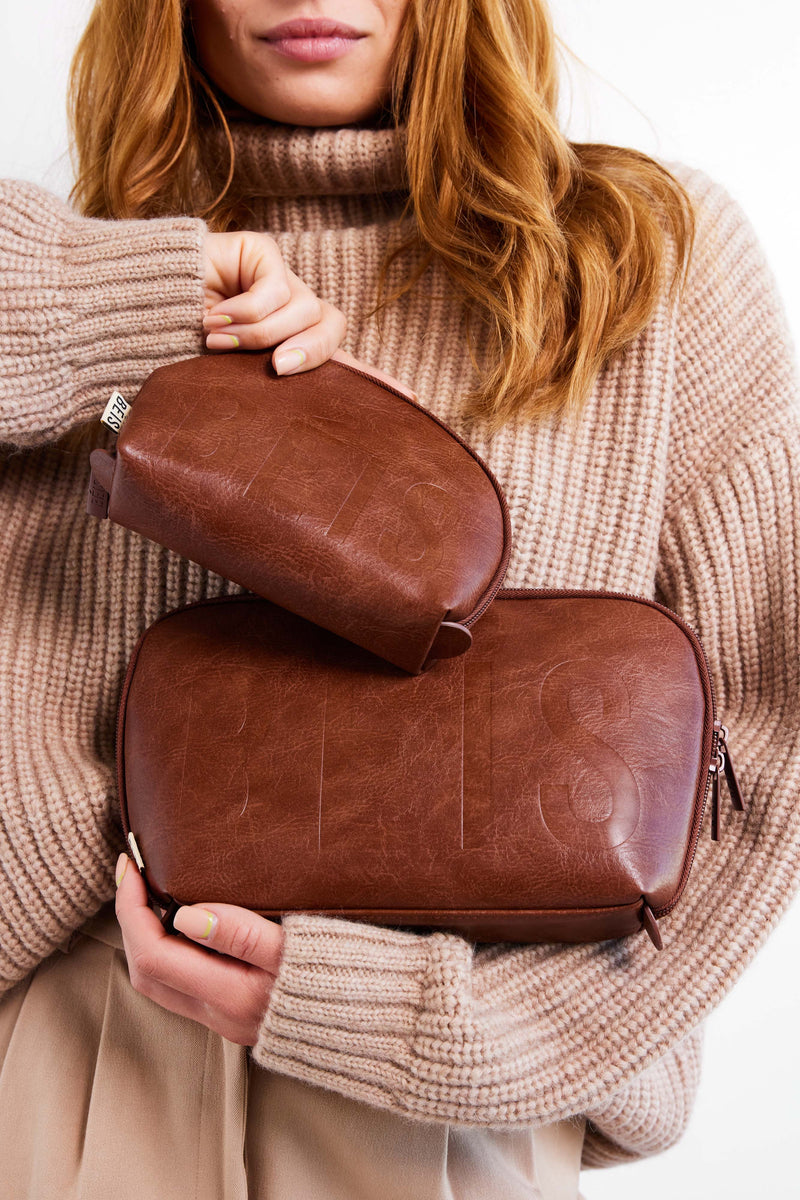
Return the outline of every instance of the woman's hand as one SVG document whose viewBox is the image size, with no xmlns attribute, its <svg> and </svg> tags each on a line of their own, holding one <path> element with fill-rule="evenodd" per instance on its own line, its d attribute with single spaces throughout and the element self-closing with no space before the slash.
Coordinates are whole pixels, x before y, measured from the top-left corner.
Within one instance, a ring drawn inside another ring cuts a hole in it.
<svg viewBox="0 0 800 1200">
<path fill-rule="evenodd" d="M 191 1018 L 231 1041 L 248 1047 L 255 1044 L 280 963 L 284 936 L 280 925 L 237 906 L 218 903 L 180 907 L 173 923 L 193 941 L 167 934 L 149 904 L 144 882 L 130 859 L 123 853 L 117 863 L 116 914 L 121 928 L 132 987 L 170 1011 Z"/>
<path fill-rule="evenodd" d="M 204 326 L 207 347 L 216 350 L 276 348 L 271 360 L 278 375 L 311 370 L 331 357 L 343 340 L 347 321 L 339 310 L 316 296 L 285 264 L 275 239 L 266 234 L 251 232 L 207 233 L 205 243 L 205 308 Z"/>
</svg>

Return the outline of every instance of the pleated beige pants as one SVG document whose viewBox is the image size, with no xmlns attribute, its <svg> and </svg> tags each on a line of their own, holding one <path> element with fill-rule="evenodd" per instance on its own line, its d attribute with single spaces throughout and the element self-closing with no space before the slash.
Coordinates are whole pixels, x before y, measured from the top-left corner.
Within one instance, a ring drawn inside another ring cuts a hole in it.
<svg viewBox="0 0 800 1200">
<path fill-rule="evenodd" d="M 543 1129 L 500 1132 L 410 1121 L 258 1067 L 247 1051 L 190 1020 L 168 1012 L 133 990 L 112 902 L 82 928 L 66 953 L 56 951 L 34 974 L 0 999 L 0 1197 L 4 1200 L 286 1200 L 577 1200 L 584 1122 L 561 1122 Z"/>
</svg>

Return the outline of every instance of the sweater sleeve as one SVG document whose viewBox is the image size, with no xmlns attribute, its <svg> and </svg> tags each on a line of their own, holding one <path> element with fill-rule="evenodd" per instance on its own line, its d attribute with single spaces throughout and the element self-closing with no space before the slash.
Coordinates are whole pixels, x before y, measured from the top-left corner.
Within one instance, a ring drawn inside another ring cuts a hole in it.
<svg viewBox="0 0 800 1200">
<path fill-rule="evenodd" d="M 113 388 L 134 393 L 147 375 L 158 366 L 202 351 L 203 247 L 206 226 L 200 219 L 100 220 L 81 217 L 62 201 L 35 184 L 5 180 L 0 181 L 0 443 L 28 447 L 54 440 L 71 428 L 100 415 Z"/>
<path fill-rule="evenodd" d="M 782 309 L 755 236 L 737 206 L 716 186 L 701 203 L 703 235 L 676 329 L 673 433 L 656 588 L 661 598 L 697 628 L 707 654 L 749 813 L 722 812 L 720 843 L 702 834 L 681 902 L 661 922 L 666 948 L 660 952 L 643 936 L 594 944 L 473 947 L 458 936 L 439 932 L 425 936 L 308 914 L 287 916 L 284 959 L 252 1053 L 260 1065 L 418 1119 L 500 1127 L 542 1124 L 581 1113 L 589 1118 L 585 1161 L 599 1165 L 656 1152 L 674 1143 L 686 1125 L 697 1085 L 701 1023 L 734 984 L 791 901 L 800 884 L 800 774 L 798 604 L 800 565 L 800 441 L 796 382 Z"/>
<path fill-rule="evenodd" d="M 588 1114 L 582 1159 L 582 1167 L 607 1167 L 661 1153 L 676 1144 L 686 1130 L 693 1108 L 700 1080 L 703 1029 L 701 1025 L 649 1067 L 633 1078 L 631 1082 L 594 1106 Z"/>
</svg>

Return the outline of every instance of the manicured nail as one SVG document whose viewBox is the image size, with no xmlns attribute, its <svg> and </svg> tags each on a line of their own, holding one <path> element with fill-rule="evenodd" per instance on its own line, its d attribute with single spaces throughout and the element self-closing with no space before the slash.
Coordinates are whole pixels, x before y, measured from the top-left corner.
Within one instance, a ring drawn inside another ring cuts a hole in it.
<svg viewBox="0 0 800 1200">
<path fill-rule="evenodd" d="M 211 349 L 230 349 L 239 347 L 239 339 L 234 334 L 212 333 L 207 336 L 206 341 L 207 347 Z"/>
<path fill-rule="evenodd" d="M 203 321 L 204 326 L 208 329 L 222 328 L 233 323 L 233 318 L 226 314 L 213 314 L 209 313 L 204 316 Z"/>
<path fill-rule="evenodd" d="M 126 854 L 121 853 L 118 859 L 116 867 L 116 886 L 119 887 L 128 865 L 129 860 Z"/>
<path fill-rule="evenodd" d="M 216 915 L 201 908 L 190 906 L 184 906 L 179 908 L 173 920 L 174 927 L 188 936 L 201 940 L 208 940 L 218 923 L 218 919 Z"/>
<path fill-rule="evenodd" d="M 278 374 L 286 374 L 291 373 L 299 368 L 306 360 L 307 356 L 304 350 L 297 348 L 277 353 L 274 360 L 274 365 Z"/>
</svg>

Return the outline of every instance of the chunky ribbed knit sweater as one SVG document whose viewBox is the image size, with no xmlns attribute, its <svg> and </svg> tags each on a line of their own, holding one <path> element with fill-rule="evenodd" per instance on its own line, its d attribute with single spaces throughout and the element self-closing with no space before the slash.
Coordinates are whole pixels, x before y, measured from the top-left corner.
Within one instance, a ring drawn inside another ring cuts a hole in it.
<svg viewBox="0 0 800 1200">
<path fill-rule="evenodd" d="M 404 201 L 403 132 L 352 128 L 313 130 L 243 123 L 235 132 L 239 171 L 251 197 L 254 226 L 273 234 L 290 269 L 349 320 L 344 349 L 411 384 L 425 405 L 469 440 L 497 475 L 510 504 L 514 541 L 506 585 L 615 589 L 661 599 L 695 626 L 707 651 L 749 813 L 723 811 L 719 844 L 704 830 L 685 894 L 661 926 L 666 948 L 660 954 L 644 934 L 601 944 L 473 947 L 455 934 L 419 935 L 310 915 L 288 916 L 284 958 L 253 1055 L 261 1065 L 411 1117 L 498 1126 L 539 1124 L 585 1112 L 590 1118 L 583 1161 L 590 1166 L 655 1152 L 676 1141 L 685 1126 L 698 1080 L 702 1020 L 734 983 L 790 902 L 800 875 L 798 600 L 800 568 L 800 443 L 796 387 L 781 306 L 752 229 L 732 198 L 703 174 L 672 163 L 699 206 L 699 241 L 688 287 L 677 308 L 663 300 L 645 332 L 600 376 L 579 421 L 513 422 L 492 440 L 462 417 L 461 397 L 474 382 L 460 313 L 443 270 L 435 265 L 386 316 L 382 338 L 375 318 L 366 320 L 390 226 Z M 115 712 L 125 665 L 140 631 L 168 608 L 237 588 L 111 522 L 84 515 L 88 461 L 56 445 L 58 435 L 101 412 L 112 387 L 131 398 L 154 367 L 201 351 L 203 222 L 190 218 L 111 222 L 83 219 L 36 185 L 0 184 L 0 439 L 4 444 L 0 522 L 4 614 L 0 651 L 0 975 L 6 988 L 29 973 L 113 893 L 113 865 L 121 845 L 113 773 Z"/>
</svg>

